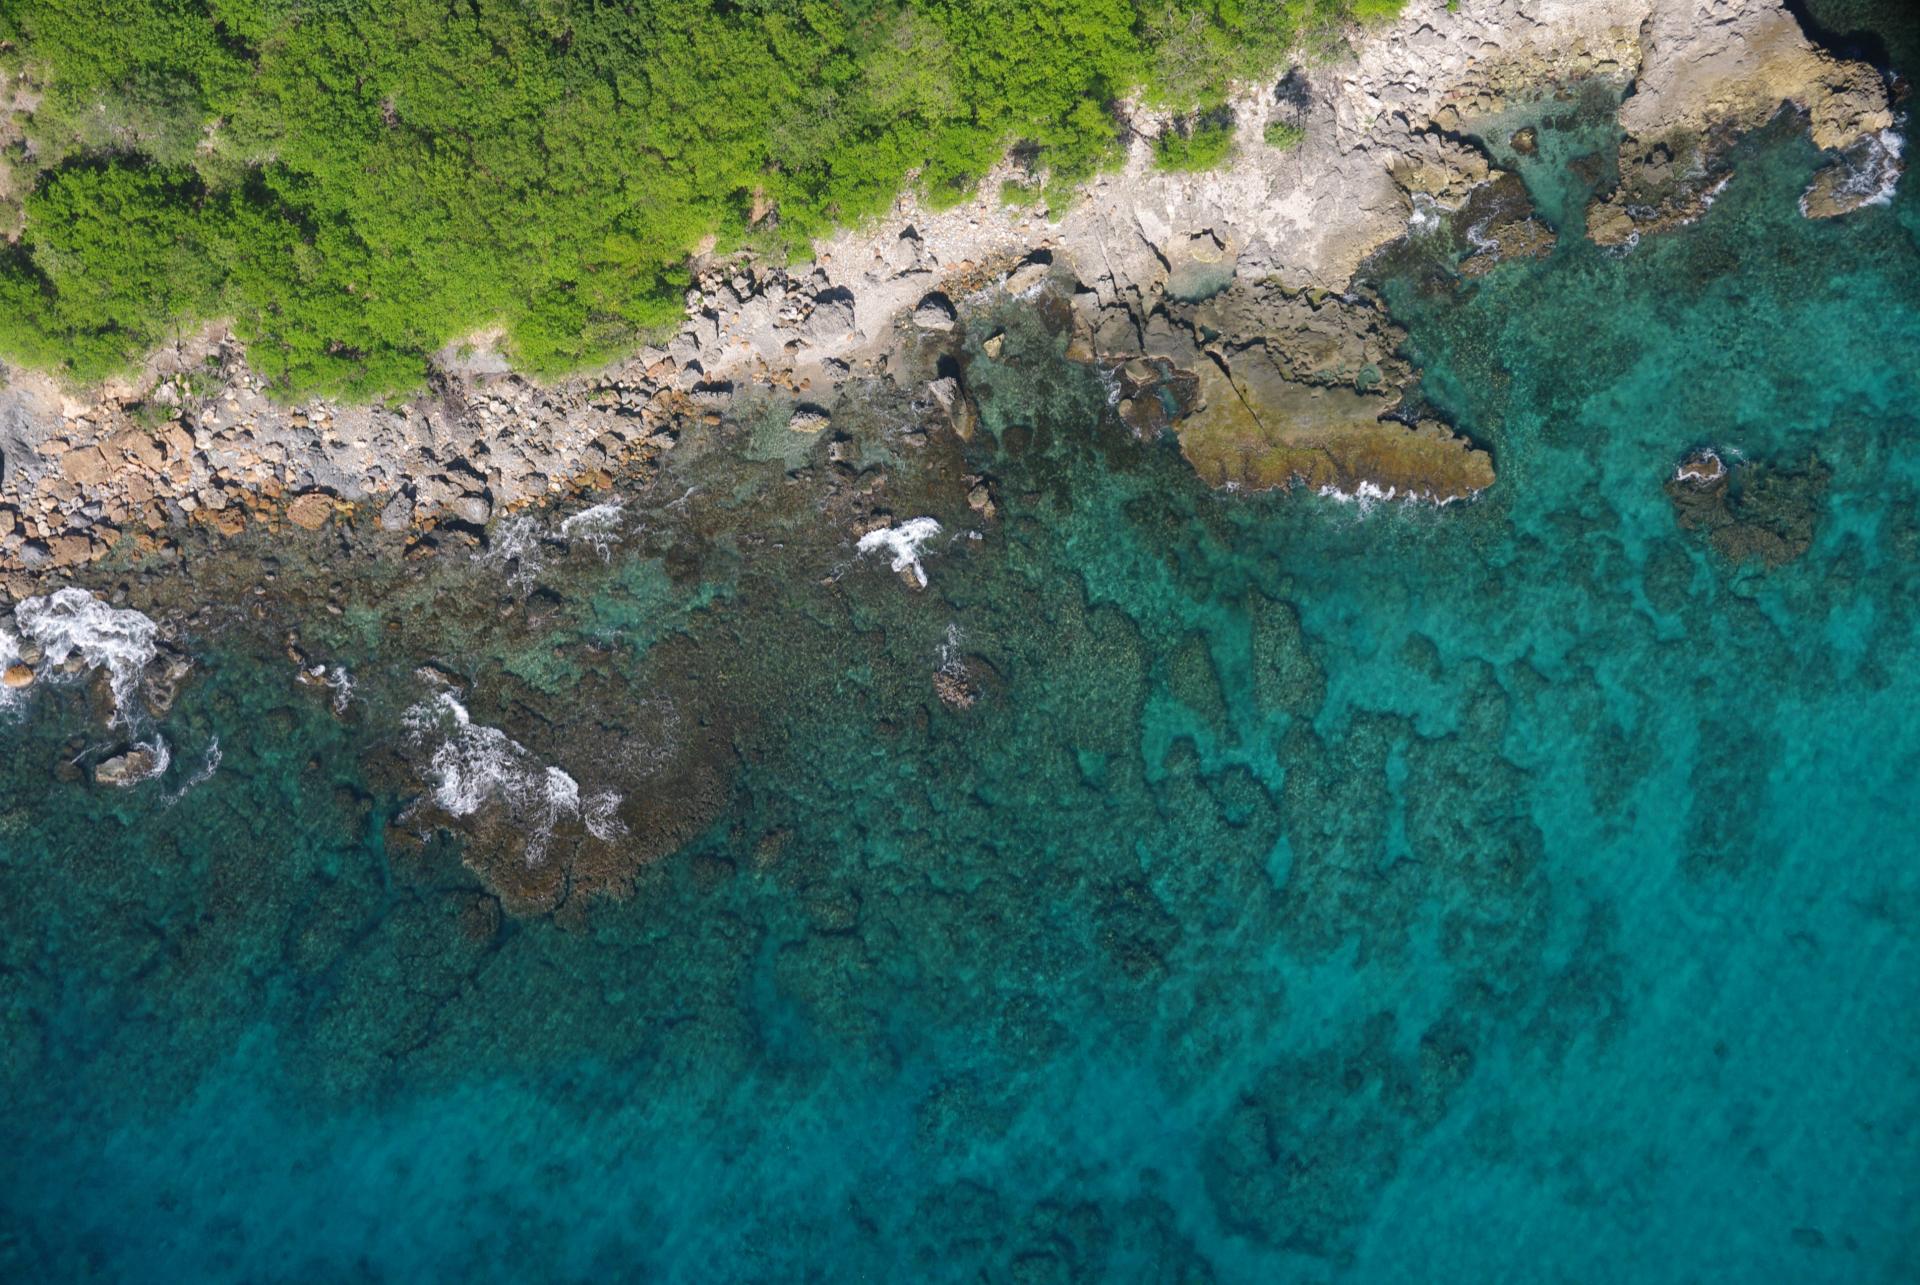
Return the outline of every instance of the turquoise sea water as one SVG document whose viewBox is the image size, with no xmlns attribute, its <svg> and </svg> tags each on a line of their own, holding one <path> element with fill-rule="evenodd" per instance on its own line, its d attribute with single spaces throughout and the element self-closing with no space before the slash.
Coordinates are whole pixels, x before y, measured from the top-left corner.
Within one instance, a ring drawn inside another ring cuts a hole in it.
<svg viewBox="0 0 1920 1285">
<path fill-rule="evenodd" d="M 1920 719 L 1920 209 L 1909 181 L 1894 205 L 1815 225 L 1793 208 L 1815 154 L 1786 127 L 1752 142 L 1705 221 L 1617 256 L 1578 244 L 1466 286 L 1403 256 L 1381 282 L 1437 406 L 1495 452 L 1501 480 L 1480 502 L 1441 510 L 1207 493 L 1169 446 L 1138 446 L 1102 416 L 1106 392 L 1030 314 L 1007 312 L 1004 361 L 973 360 L 986 427 L 964 467 L 990 476 L 1000 513 L 986 524 L 936 486 L 918 494 L 954 534 L 926 556 L 929 590 L 915 595 L 809 507 L 806 471 L 693 458 L 686 485 L 729 493 L 690 528 L 657 515 L 606 560 L 579 550 L 517 587 L 486 565 L 343 586 L 343 614 L 302 617 L 308 650 L 351 665 L 359 687 L 346 718 L 291 682 L 270 592 L 260 620 L 228 604 L 187 636 L 201 666 L 164 722 L 176 762 L 164 780 L 115 794 L 59 770 L 105 736 L 77 688 L 44 692 L 0 730 L 0 1278 L 26 1280 L 1908 1281 L 1920 1271 Z M 398 845 L 400 721 L 429 659 L 471 680 L 467 705 L 594 786 L 658 707 L 726 745 L 726 799 L 623 900 L 503 919 L 448 834 L 419 852 Z M 1738 463 L 1729 527 L 1684 530 L 1665 487 L 1682 455 L 1705 445 Z M 965 654 L 982 697 L 959 714 L 933 696 L 942 654 Z M 913 474 L 912 449 L 876 436 L 867 454 Z M 218 737 L 218 770 L 185 788 Z"/>
</svg>

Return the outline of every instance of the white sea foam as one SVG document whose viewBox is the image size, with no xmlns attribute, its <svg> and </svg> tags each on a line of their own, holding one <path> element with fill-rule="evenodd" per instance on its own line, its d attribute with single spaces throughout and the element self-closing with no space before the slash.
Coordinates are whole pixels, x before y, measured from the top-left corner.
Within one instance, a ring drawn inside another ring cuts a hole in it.
<svg viewBox="0 0 1920 1285">
<path fill-rule="evenodd" d="M 579 782 L 558 766 L 542 764 L 523 746 L 496 727 L 473 723 L 466 707 L 450 692 L 442 692 L 408 710 L 402 721 L 417 742 L 438 740 L 427 765 L 436 805 L 455 817 L 467 817 L 489 803 L 499 803 L 526 827 L 525 861 L 532 866 L 544 859 L 555 828 L 568 818 L 579 818 L 594 837 L 606 841 L 625 832 L 615 815 L 622 797 L 609 791 L 596 795 L 583 806 Z"/>
<path fill-rule="evenodd" d="M 1425 193 L 1417 193 L 1412 198 L 1412 212 L 1408 221 L 1409 233 L 1416 236 L 1426 236 L 1438 231 L 1443 224 L 1446 211 L 1434 198 Z"/>
<path fill-rule="evenodd" d="M 114 721 L 131 726 L 138 716 L 137 688 L 145 668 L 157 654 L 158 624 L 138 611 L 111 607 L 83 589 L 68 587 L 49 596 L 24 598 L 15 608 L 15 622 L 24 635 L 39 645 L 44 653 L 43 672 L 61 666 L 77 655 L 89 669 L 104 668 L 109 674 L 115 704 Z"/>
<path fill-rule="evenodd" d="M 1498 239 L 1489 237 L 1484 234 L 1492 221 L 1492 215 L 1470 226 L 1466 233 L 1468 241 L 1475 247 L 1476 251 L 1484 253 L 1497 253 L 1500 245 Z"/>
<path fill-rule="evenodd" d="M 1319 496 L 1344 504 L 1354 504 L 1363 516 L 1382 502 L 1398 502 L 1404 504 L 1428 503 L 1442 508 L 1461 497 L 1450 496 L 1443 498 L 1435 496 L 1431 491 L 1402 491 L 1395 487 L 1382 487 L 1370 481 L 1362 480 L 1350 492 L 1329 484 L 1321 486 L 1316 492 Z"/>
<path fill-rule="evenodd" d="M 910 570 L 923 589 L 929 582 L 921 560 L 922 547 L 943 529 L 933 517 L 918 517 L 894 527 L 872 531 L 861 537 L 856 547 L 859 554 L 863 555 L 882 548 L 892 555 L 891 568 L 895 573 Z"/>
<path fill-rule="evenodd" d="M 18 639 L 6 629 L 0 627 L 0 673 L 20 661 L 21 655 L 18 645 Z M 23 696 L 22 692 L 0 686 L 0 710 L 5 710 L 20 702 Z"/>
<path fill-rule="evenodd" d="M 542 544 L 546 534 L 538 520 L 529 514 L 517 514 L 495 524 L 488 534 L 486 547 L 473 555 L 475 563 L 504 570 L 510 584 L 522 593 L 530 590 L 544 566 Z"/>
<path fill-rule="evenodd" d="M 614 500 L 592 506 L 563 520 L 558 528 L 560 537 L 569 543 L 580 542 L 592 547 L 604 560 L 610 559 L 612 547 L 618 543 L 623 534 L 624 508 L 622 501 Z"/>
<path fill-rule="evenodd" d="M 336 716 L 344 715 L 350 703 L 353 691 L 353 683 L 349 671 L 341 666 L 334 666 L 325 673 L 325 682 L 333 690 L 332 709 Z"/>
<path fill-rule="evenodd" d="M 625 535 L 625 514 L 623 502 L 614 500 L 589 507 L 562 520 L 556 527 L 548 528 L 534 514 L 517 514 L 495 525 L 488 538 L 487 546 L 473 555 L 476 563 L 505 570 L 509 583 L 522 593 L 531 589 L 545 567 L 550 546 L 586 545 L 608 561 L 614 548 Z"/>
<path fill-rule="evenodd" d="M 587 800 L 582 810 L 583 823 L 590 834 L 604 842 L 609 842 L 628 833 L 628 827 L 619 818 L 617 813 L 623 797 L 612 791 L 600 791 Z"/>
<path fill-rule="evenodd" d="M 123 784 L 128 787 L 164 776 L 170 766 L 172 757 L 171 748 L 163 736 L 155 734 L 150 740 L 135 742 L 125 752 L 130 755 L 137 752 L 143 752 L 149 756 L 149 765 L 145 770 L 125 778 Z"/>
<path fill-rule="evenodd" d="M 1677 466 L 1672 480 L 1702 486 L 1708 485 L 1726 476 L 1727 467 L 1717 452 L 1711 449 L 1703 449 L 1689 456 Z"/>
<path fill-rule="evenodd" d="M 957 622 L 950 622 L 946 629 L 944 638 L 938 649 L 938 672 L 956 676 L 963 672 L 965 667 L 962 657 L 962 648 L 965 642 L 965 634 Z"/>
</svg>

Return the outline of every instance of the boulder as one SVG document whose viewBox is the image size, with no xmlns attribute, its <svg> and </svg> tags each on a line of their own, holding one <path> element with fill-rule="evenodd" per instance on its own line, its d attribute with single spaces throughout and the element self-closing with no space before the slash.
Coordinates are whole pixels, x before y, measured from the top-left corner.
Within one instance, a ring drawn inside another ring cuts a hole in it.
<svg viewBox="0 0 1920 1285">
<path fill-rule="evenodd" d="M 105 482 L 113 473 L 112 467 L 106 455 L 100 448 L 91 446 L 78 450 L 70 451 L 61 457 L 60 468 L 66 479 L 78 485 L 93 486 Z"/>
<path fill-rule="evenodd" d="M 461 495 L 449 501 L 446 507 L 448 512 L 459 521 L 475 526 L 485 526 L 492 516 L 492 502 L 487 497 L 479 495 Z"/>
<path fill-rule="evenodd" d="M 34 672 L 27 664 L 17 662 L 7 666 L 0 678 L 0 684 L 8 689 L 17 690 L 31 686 L 35 680 Z"/>
<path fill-rule="evenodd" d="M 971 440 L 979 419 L 971 399 L 966 396 L 957 379 L 947 376 L 930 382 L 927 386 L 928 394 L 936 406 L 945 413 L 955 432 L 963 440 Z"/>
<path fill-rule="evenodd" d="M 94 779 L 98 784 L 124 788 L 154 776 L 159 760 L 153 751 L 144 747 L 136 746 L 99 764 L 94 770 Z"/>
<path fill-rule="evenodd" d="M 920 329 L 932 332 L 948 332 L 954 329 L 956 318 L 956 313 L 953 305 L 945 294 L 938 292 L 932 292 L 925 296 L 916 307 L 913 318 L 915 325 Z"/>
<path fill-rule="evenodd" d="M 414 502 L 411 496 L 404 493 L 397 493 L 387 502 L 378 515 L 377 523 L 382 530 L 390 532 L 404 531 L 412 524 L 414 516 Z"/>
<path fill-rule="evenodd" d="M 298 496 L 290 502 L 287 508 L 287 519 L 297 526 L 309 531 L 317 531 L 325 525 L 333 511 L 333 497 L 321 492 L 308 492 Z"/>
<path fill-rule="evenodd" d="M 857 327 L 854 299 L 850 292 L 843 288 L 824 292 L 816 296 L 813 308 L 804 325 L 804 332 L 808 338 L 818 341 L 837 339 L 849 334 Z"/>
</svg>

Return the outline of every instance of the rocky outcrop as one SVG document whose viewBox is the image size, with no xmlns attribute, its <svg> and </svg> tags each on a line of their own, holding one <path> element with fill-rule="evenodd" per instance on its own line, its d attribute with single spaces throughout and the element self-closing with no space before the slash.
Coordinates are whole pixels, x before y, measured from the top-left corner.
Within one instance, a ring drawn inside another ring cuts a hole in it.
<svg viewBox="0 0 1920 1285">
<path fill-rule="evenodd" d="M 1813 143 L 1833 154 L 1801 207 L 1811 217 L 1834 217 L 1889 193 L 1901 165 L 1885 77 L 1866 64 L 1836 58 L 1813 45 L 1784 6 L 1741 0 L 1664 0 L 1652 6 L 1641 33 L 1640 68 L 1632 92 L 1619 109 L 1623 132 L 1618 186 L 1589 210 L 1588 233 L 1600 245 L 1619 245 L 1634 237 L 1697 218 L 1726 179 L 1726 150 L 1740 135 L 1765 123 L 1786 106 L 1805 113 Z"/>
<path fill-rule="evenodd" d="M 152 778 L 166 767 L 163 756 L 150 747 L 135 746 L 100 763 L 94 770 L 94 781 L 101 785 L 120 788 L 126 788 Z"/>
<path fill-rule="evenodd" d="M 1403 334 L 1376 300 L 1293 289 L 1269 279 L 1233 282 L 1218 294 L 1194 304 L 1171 300 L 1142 325 L 1144 357 L 1122 365 L 1119 414 L 1143 436 L 1171 430 L 1199 475 L 1215 486 L 1257 490 L 1300 485 L 1333 493 L 1446 501 L 1466 497 L 1493 483 L 1490 457 L 1436 422 L 1404 422 L 1393 418 L 1415 374 L 1399 354 Z"/>
</svg>

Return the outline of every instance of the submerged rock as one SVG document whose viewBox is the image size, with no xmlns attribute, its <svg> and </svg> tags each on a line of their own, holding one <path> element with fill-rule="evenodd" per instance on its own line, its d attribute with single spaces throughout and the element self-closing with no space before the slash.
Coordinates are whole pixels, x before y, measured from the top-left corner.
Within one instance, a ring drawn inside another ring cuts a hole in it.
<svg viewBox="0 0 1920 1285">
<path fill-rule="evenodd" d="M 1704 536 L 1712 550 L 1732 563 L 1757 560 L 1771 569 L 1798 559 L 1811 547 L 1823 511 L 1832 470 L 1814 455 L 1797 464 L 1770 462 L 1743 462 L 1730 470 L 1715 451 L 1702 449 L 1686 458 L 1665 487 L 1681 529 Z"/>
</svg>

